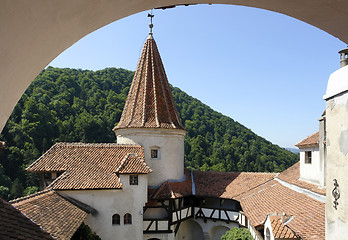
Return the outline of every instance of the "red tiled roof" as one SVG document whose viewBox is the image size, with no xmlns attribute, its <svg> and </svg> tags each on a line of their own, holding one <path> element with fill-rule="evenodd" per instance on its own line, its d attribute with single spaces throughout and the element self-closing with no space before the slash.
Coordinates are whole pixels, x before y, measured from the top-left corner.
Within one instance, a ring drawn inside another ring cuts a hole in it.
<svg viewBox="0 0 348 240">
<path fill-rule="evenodd" d="M 195 186 L 196 196 L 206 196 L 223 198 L 232 199 L 238 199 L 239 195 L 268 181 L 272 180 L 277 174 L 275 173 L 269 173 L 247 172 L 212 172 L 194 171 L 193 175 Z"/>
<path fill-rule="evenodd" d="M 180 182 L 173 182 L 167 181 L 162 184 L 156 192 L 152 195 L 152 199 L 166 199 L 183 197 L 192 195 L 192 186 L 191 171 L 187 169 L 185 169 L 185 177 L 184 181 Z"/>
<path fill-rule="evenodd" d="M 24 213 L 27 216 L 57 239 L 65 240 L 69 240 L 73 235 L 88 215 L 88 213 L 71 203 L 54 191 L 50 190 L 51 191 L 43 191 L 23 198 L 17 199 L 12 201 L 14 206 Z"/>
<path fill-rule="evenodd" d="M 37 172 L 66 172 L 52 182 L 49 187 L 57 190 L 70 189 L 116 189 L 123 187 L 115 173 L 119 168 L 122 162 L 128 154 L 135 154 L 139 156 L 139 158 L 144 158 L 144 151 L 142 147 L 138 145 L 103 144 L 67 143 L 58 143 L 53 146 L 42 156 L 27 168 L 28 171 Z M 137 171 L 144 168 L 143 163 L 137 162 L 142 166 L 138 169 L 134 169 L 132 168 L 139 164 L 131 164 L 127 163 L 125 167 L 129 167 L 133 169 L 123 168 L 123 171 L 133 172 L 131 171 L 133 170 Z"/>
<path fill-rule="evenodd" d="M 168 181 L 164 182 L 152 197 L 154 199 L 165 199 L 182 197 L 192 195 L 207 197 L 214 197 L 232 199 L 236 199 L 237 201 L 239 195 L 272 179 L 278 174 L 274 173 L 262 173 L 230 172 L 215 172 L 191 171 L 185 168 L 185 180 L 181 182 L 172 182 Z M 193 177 L 195 193 L 192 193 L 192 175 Z"/>
<path fill-rule="evenodd" d="M 298 143 L 294 145 L 297 146 L 299 148 L 307 147 L 318 146 L 319 142 L 319 131 L 307 137 Z"/>
<path fill-rule="evenodd" d="M 50 240 L 54 239 L 45 231 L 37 225 L 30 219 L 24 215 L 17 209 L 14 206 L 0 198 L 0 239 L 23 240 L 29 239 L 36 240 L 50 239 Z"/>
<path fill-rule="evenodd" d="M 257 226 L 262 225 L 267 215 L 274 213 L 279 214 L 284 213 L 293 216 L 293 218 L 287 225 L 297 234 L 304 239 L 308 239 L 325 240 L 325 203 L 316 200 L 304 194 L 292 190 L 284 186 L 275 180 L 271 181 L 266 183 L 245 193 L 241 196 L 240 201 L 243 210 L 253 226 Z"/>
<path fill-rule="evenodd" d="M 114 130 L 125 128 L 161 128 L 184 129 L 174 102 L 171 90 L 166 75 L 163 64 L 160 57 L 155 40 L 150 35 L 145 42 L 142 53 L 132 83 L 120 121 Z"/>
<path fill-rule="evenodd" d="M 326 195 L 326 188 L 320 188 L 318 185 L 312 184 L 302 180 L 299 180 L 300 176 L 300 162 L 297 162 L 292 166 L 279 174 L 277 177 L 277 178 L 286 182 L 311 191 L 322 195 Z"/>
<path fill-rule="evenodd" d="M 152 171 L 146 164 L 144 159 L 137 156 L 139 155 L 136 154 L 127 154 L 120 164 L 118 169 L 115 171 L 116 173 L 125 174 L 129 174 L 133 173 L 140 174 L 144 174 L 151 173 Z"/>
<path fill-rule="evenodd" d="M 269 216 L 272 228 L 274 238 L 277 239 L 298 239 L 295 235 L 291 229 L 282 222 L 282 216 L 278 215 L 272 215 L 274 216 Z"/>
</svg>

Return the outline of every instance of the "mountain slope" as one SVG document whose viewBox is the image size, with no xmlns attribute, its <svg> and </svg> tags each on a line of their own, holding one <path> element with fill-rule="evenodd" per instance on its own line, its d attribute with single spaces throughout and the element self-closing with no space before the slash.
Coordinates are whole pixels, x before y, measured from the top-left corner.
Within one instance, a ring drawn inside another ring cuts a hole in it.
<svg viewBox="0 0 348 240">
<path fill-rule="evenodd" d="M 0 153 L 0 196 L 7 198 L 13 198 L 34 191 L 38 181 L 37 176 L 24 172 L 25 168 L 56 142 L 62 141 L 71 142 L 115 142 L 115 136 L 111 130 L 120 118 L 132 79 L 134 72 L 122 69 L 110 68 L 98 71 L 94 71 L 75 69 L 64 69 L 47 67 L 35 80 L 29 87 L 16 106 L 1 135 L 0 139 L 6 141 L 7 148 Z M 188 132 L 185 138 L 185 165 L 189 168 L 205 170 L 230 171 L 281 171 L 298 161 L 298 156 L 277 146 L 262 138 L 232 119 L 217 112 L 177 88 L 173 88 L 173 93 L 181 119 Z"/>
</svg>

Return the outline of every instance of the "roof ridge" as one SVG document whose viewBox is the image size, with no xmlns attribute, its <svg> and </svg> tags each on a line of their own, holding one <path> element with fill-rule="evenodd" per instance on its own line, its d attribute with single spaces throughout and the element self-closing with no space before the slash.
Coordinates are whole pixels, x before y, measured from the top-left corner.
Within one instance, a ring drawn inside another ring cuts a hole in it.
<svg viewBox="0 0 348 240">
<path fill-rule="evenodd" d="M 43 190 L 38 192 L 22 197 L 17 198 L 9 201 L 9 203 L 16 203 L 21 202 L 28 199 L 44 194 L 49 192 L 52 191 L 54 192 L 54 190 L 50 189 L 45 189 Z"/>
<path fill-rule="evenodd" d="M 111 143 L 92 143 L 74 142 L 57 142 L 51 147 L 56 146 L 78 146 L 76 147 L 83 146 L 102 146 L 121 147 L 127 146 L 134 147 L 142 147 L 141 145 L 137 144 L 129 144 Z"/>
<path fill-rule="evenodd" d="M 97 214 L 97 210 L 89 205 L 74 198 L 67 196 L 65 196 L 61 194 L 58 192 L 56 192 L 59 196 L 63 198 L 72 204 L 79 208 L 87 213 L 91 213 L 92 215 Z"/>
<path fill-rule="evenodd" d="M 128 158 L 129 160 L 129 157 L 133 155 L 134 156 L 138 157 L 138 155 L 134 153 L 128 153 L 122 160 L 119 166 L 115 171 L 115 173 L 117 173 L 122 170 L 127 160 Z"/>
<path fill-rule="evenodd" d="M 153 171 L 146 163 L 144 159 L 145 158 L 140 157 L 137 153 L 128 153 L 122 160 L 119 166 L 115 171 L 114 173 L 118 174 L 119 172 L 123 170 L 125 166 L 128 162 L 131 157 L 134 156 L 139 162 L 141 164 L 148 170 L 148 173 L 154 172 Z"/>
<path fill-rule="evenodd" d="M 312 145 L 317 144 L 319 143 L 319 139 L 315 141 L 317 142 L 313 143 L 304 143 L 304 142 L 312 137 L 313 137 L 317 134 L 319 134 L 319 131 L 316 131 L 316 132 L 306 137 L 302 140 L 295 144 L 295 146 L 299 147 L 297 146 Z"/>
<path fill-rule="evenodd" d="M 240 174 L 244 173 L 249 174 L 257 174 L 262 175 L 260 174 L 269 175 L 279 175 L 279 173 L 269 172 L 231 172 L 215 171 L 207 171 L 195 170 L 191 170 L 194 172 L 204 172 L 224 174 L 234 174 L 232 173 Z"/>
</svg>

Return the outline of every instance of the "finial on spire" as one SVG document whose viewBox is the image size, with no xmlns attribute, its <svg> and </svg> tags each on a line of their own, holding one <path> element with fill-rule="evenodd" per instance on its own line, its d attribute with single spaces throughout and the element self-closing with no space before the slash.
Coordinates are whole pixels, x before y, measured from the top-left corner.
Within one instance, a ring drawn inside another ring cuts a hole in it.
<svg viewBox="0 0 348 240">
<path fill-rule="evenodd" d="M 151 13 L 148 13 L 148 17 L 150 17 L 151 21 L 150 19 L 150 23 L 149 26 L 150 30 L 149 34 L 152 35 L 153 34 L 152 31 L 154 24 L 153 26 L 152 20 L 154 16 L 152 13 L 152 9 L 151 8 Z"/>
</svg>

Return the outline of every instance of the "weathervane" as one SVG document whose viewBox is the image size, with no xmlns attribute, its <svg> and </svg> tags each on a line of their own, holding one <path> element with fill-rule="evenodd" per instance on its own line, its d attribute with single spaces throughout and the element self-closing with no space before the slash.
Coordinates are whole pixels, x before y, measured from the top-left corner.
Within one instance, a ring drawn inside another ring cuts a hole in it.
<svg viewBox="0 0 348 240">
<path fill-rule="evenodd" d="M 152 13 L 152 9 L 151 8 L 151 13 L 148 13 L 148 18 L 149 16 L 151 20 L 150 21 L 149 27 L 150 29 L 150 33 L 148 34 L 152 35 L 152 31 L 154 24 L 153 26 L 152 20 L 154 16 Z"/>
</svg>

